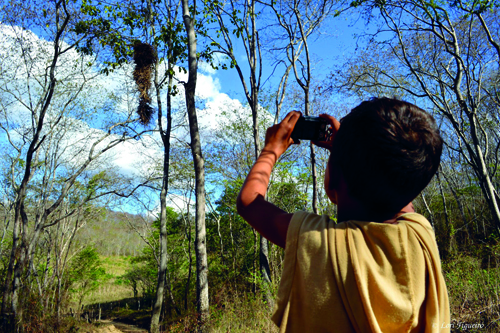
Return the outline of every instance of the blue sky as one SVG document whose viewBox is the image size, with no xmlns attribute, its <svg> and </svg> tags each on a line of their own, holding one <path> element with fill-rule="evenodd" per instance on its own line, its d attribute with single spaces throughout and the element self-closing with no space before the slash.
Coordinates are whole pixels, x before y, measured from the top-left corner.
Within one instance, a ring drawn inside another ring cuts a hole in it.
<svg viewBox="0 0 500 333">
<path fill-rule="evenodd" d="M 348 12 L 346 15 L 334 18 L 324 24 L 310 40 L 309 45 L 314 63 L 313 68 L 313 76 L 317 79 L 322 79 L 329 74 L 331 68 L 334 63 L 343 63 L 352 54 L 356 51 L 356 44 L 353 36 L 361 32 L 365 32 L 367 28 L 362 20 L 357 20 L 353 22 Z M 219 70 L 214 75 L 220 81 L 221 91 L 246 103 L 242 86 L 238 75 L 235 69 L 229 69 L 227 70 Z M 265 59 L 262 80 L 267 82 L 263 88 L 276 87 L 284 70 L 283 65 L 274 71 L 274 75 L 272 77 L 273 67 L 268 51 L 264 51 L 263 56 Z M 245 52 L 241 44 L 235 44 L 235 51 L 239 56 L 239 61 L 246 75 L 248 73 L 248 69 Z M 289 83 L 294 80 L 293 73 L 291 74 Z"/>
<path fill-rule="evenodd" d="M 211 69 L 205 64 L 201 64 L 198 80 L 197 93 L 202 103 L 199 104 L 199 121 L 204 130 L 209 132 L 218 126 L 217 117 L 226 107 L 236 109 L 241 108 L 242 112 L 251 112 L 245 107 L 246 101 L 241 83 L 235 69 L 222 70 L 216 71 Z M 316 35 L 310 38 L 310 48 L 314 64 L 313 76 L 321 79 L 328 75 L 332 64 L 342 62 L 355 50 L 352 35 L 357 31 L 364 29 L 362 22 L 358 21 L 357 26 L 351 27 L 346 19 L 342 16 L 333 19 L 330 23 L 323 25 L 318 31 Z M 157 159 L 160 154 L 159 145 L 154 143 L 158 138 L 152 135 L 145 137 L 146 141 L 150 140 L 150 146 L 146 149 L 138 143 L 132 141 L 115 148 L 107 157 L 123 172 L 127 174 L 133 173 L 138 164 L 140 170 Z M 267 53 L 263 50 L 264 64 L 262 81 L 267 81 L 262 89 L 274 89 L 282 74 L 283 66 L 277 69 L 274 76 L 270 76 L 273 70 Z M 117 79 L 116 75 L 100 77 L 99 85 L 108 89 L 117 89 Z M 236 53 L 244 71 L 247 67 L 242 45 L 236 47 Z M 177 97 L 175 102 L 182 104 L 182 92 Z M 289 82 L 295 81 L 292 73 Z M 178 136 L 187 135 L 177 131 Z M 76 53 L 69 56 L 77 59 Z M 44 40 L 38 41 L 42 44 L 48 43 Z M 85 133 L 75 133 L 77 137 Z M 94 130 L 97 136 L 100 132 Z M 283 110 L 283 117 L 287 110 Z M 121 105 L 125 109 L 127 105 Z M 179 79 L 183 79 L 181 74 Z"/>
</svg>

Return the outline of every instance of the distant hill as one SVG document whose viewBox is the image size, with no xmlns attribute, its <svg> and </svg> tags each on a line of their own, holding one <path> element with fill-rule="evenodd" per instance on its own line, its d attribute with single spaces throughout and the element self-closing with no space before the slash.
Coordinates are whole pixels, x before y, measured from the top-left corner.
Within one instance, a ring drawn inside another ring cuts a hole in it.
<svg viewBox="0 0 500 333">
<path fill-rule="evenodd" d="M 88 245 L 92 244 L 102 256 L 127 255 L 137 255 L 145 245 L 137 231 L 144 233 L 152 222 L 151 218 L 122 212 L 118 212 L 102 208 L 102 213 L 99 218 L 87 222 L 87 225 L 80 230 L 76 236 L 77 243 Z"/>
</svg>

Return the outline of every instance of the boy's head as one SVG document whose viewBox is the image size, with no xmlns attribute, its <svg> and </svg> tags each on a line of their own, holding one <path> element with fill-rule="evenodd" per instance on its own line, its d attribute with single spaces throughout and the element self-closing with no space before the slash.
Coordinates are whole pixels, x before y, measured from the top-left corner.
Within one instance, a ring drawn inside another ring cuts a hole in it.
<svg viewBox="0 0 500 333">
<path fill-rule="evenodd" d="M 335 136 L 329 166 L 331 174 L 336 173 L 343 177 L 351 196 L 355 198 L 368 209 L 384 214 L 396 213 L 410 202 L 427 186 L 439 167 L 443 142 L 433 117 L 413 104 L 389 98 L 375 98 L 368 101 L 363 102 L 342 119 L 340 128 Z"/>
</svg>

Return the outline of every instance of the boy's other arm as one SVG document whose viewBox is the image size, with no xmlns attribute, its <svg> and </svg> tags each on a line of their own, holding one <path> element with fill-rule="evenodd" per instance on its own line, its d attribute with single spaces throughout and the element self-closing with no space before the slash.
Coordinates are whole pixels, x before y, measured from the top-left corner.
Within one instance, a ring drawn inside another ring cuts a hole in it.
<svg viewBox="0 0 500 333">
<path fill-rule="evenodd" d="M 294 127 L 301 114 L 296 111 L 291 111 L 283 120 L 280 124 L 270 127 L 266 133 L 266 139 L 264 148 L 247 176 L 237 199 L 237 209 L 239 214 L 255 229 L 267 239 L 281 247 L 284 248 L 286 244 L 286 237 L 289 224 L 293 214 L 289 214 L 278 207 L 266 201 L 265 198 L 272 170 L 279 157 L 284 153 L 293 142 L 290 137 Z"/>
</svg>

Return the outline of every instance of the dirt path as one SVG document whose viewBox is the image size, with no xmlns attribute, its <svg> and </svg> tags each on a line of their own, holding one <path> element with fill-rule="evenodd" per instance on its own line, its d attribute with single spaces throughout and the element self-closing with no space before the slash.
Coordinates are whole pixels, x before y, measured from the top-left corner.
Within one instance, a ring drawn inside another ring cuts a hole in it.
<svg viewBox="0 0 500 333">
<path fill-rule="evenodd" d="M 144 329 L 134 326 L 118 322 L 116 322 L 108 320 L 103 320 L 100 322 L 105 325 L 104 327 L 100 327 L 96 332 L 97 333 L 147 333 L 148 331 Z"/>
</svg>

